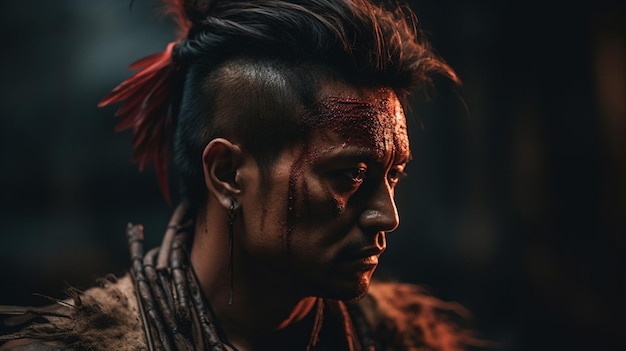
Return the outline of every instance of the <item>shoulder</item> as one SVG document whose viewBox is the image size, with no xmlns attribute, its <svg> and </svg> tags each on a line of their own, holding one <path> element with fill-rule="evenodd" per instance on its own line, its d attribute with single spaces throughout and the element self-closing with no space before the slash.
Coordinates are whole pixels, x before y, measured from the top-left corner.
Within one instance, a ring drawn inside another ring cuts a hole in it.
<svg viewBox="0 0 626 351">
<path fill-rule="evenodd" d="M 424 350 L 458 351 L 467 349 L 474 341 L 470 331 L 461 326 L 469 319 L 469 313 L 464 307 L 457 303 L 443 301 L 427 293 L 424 289 L 412 284 L 387 282 L 372 282 L 368 294 L 354 304 L 371 331 L 373 339 L 380 344 L 382 349 L 393 350 Z"/>
<path fill-rule="evenodd" d="M 99 349 L 140 350 L 145 348 L 145 341 L 134 288 L 131 278 L 127 275 L 118 279 L 110 277 L 101 281 L 99 285 L 83 292 L 72 289 L 68 291 L 69 298 L 54 305 L 41 308 L 24 308 L 23 313 L 9 319 L 5 322 L 23 326 L 21 330 L 13 334 L 1 336 L 0 340 L 11 340 L 2 346 L 1 350 L 45 350 L 78 349 L 101 350 Z"/>
</svg>

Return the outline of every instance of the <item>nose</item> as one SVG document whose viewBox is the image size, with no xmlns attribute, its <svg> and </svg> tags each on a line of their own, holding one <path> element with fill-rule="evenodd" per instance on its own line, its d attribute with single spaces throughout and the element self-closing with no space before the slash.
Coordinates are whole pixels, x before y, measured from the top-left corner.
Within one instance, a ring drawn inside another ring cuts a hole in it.
<svg viewBox="0 0 626 351">
<path fill-rule="evenodd" d="M 368 231 L 379 231 L 390 232 L 396 229 L 399 224 L 399 218 L 397 209 L 394 198 L 394 189 L 386 182 L 382 183 L 372 195 L 359 219 L 361 226 Z"/>
</svg>

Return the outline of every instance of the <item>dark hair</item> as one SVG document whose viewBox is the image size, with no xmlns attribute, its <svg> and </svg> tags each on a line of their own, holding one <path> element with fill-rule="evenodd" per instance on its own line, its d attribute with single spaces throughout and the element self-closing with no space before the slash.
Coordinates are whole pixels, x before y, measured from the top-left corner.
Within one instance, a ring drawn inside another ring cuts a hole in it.
<svg viewBox="0 0 626 351">
<path fill-rule="evenodd" d="M 179 177 L 181 196 L 189 200 L 192 206 L 197 206 L 207 198 L 200 155 L 210 140 L 221 136 L 233 138 L 251 153 L 261 168 L 262 177 L 270 170 L 276 157 L 284 147 L 302 139 L 306 131 L 300 128 L 298 116 L 303 116 L 315 102 L 320 83 L 335 79 L 352 85 L 392 88 L 402 101 L 415 86 L 430 81 L 431 73 L 438 73 L 458 81 L 452 69 L 431 51 L 428 44 L 417 34 L 415 17 L 410 9 L 396 5 L 390 10 L 363 0 L 319 0 L 297 1 L 261 0 L 257 1 L 219 1 L 211 6 L 206 16 L 196 16 L 186 38 L 175 47 L 172 58 L 186 70 L 174 141 L 174 161 Z"/>
</svg>

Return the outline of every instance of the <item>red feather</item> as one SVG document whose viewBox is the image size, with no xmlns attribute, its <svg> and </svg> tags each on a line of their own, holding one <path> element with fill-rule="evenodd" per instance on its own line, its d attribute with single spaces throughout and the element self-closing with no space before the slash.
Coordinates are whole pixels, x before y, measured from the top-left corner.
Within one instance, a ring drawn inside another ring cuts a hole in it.
<svg viewBox="0 0 626 351">
<path fill-rule="evenodd" d="M 133 152 L 130 160 L 139 164 L 139 168 L 142 172 L 148 164 L 152 162 L 155 168 L 159 187 L 167 202 L 170 203 L 170 194 L 168 184 L 168 160 L 169 151 L 172 141 L 175 123 L 174 119 L 179 103 L 182 82 L 181 69 L 172 59 L 172 51 L 177 42 L 172 42 L 167 47 L 165 51 L 142 58 L 132 63 L 128 68 L 140 71 L 134 74 L 116 87 L 98 103 L 98 108 L 118 103 L 122 103 L 115 113 L 119 120 L 115 127 L 116 132 L 132 128 L 133 132 Z M 171 14 L 179 27 L 178 36 L 182 39 L 188 33 L 194 19 L 198 20 L 205 16 L 213 1 L 165 0 L 165 12 Z"/>
<path fill-rule="evenodd" d="M 168 184 L 168 157 L 173 135 L 175 112 L 180 91 L 179 86 L 181 82 L 180 69 L 172 60 L 172 51 L 176 43 L 172 41 L 164 52 L 148 56 L 131 64 L 129 68 L 141 70 L 117 86 L 98 103 L 98 108 L 118 103 L 122 103 L 115 114 L 119 119 L 115 129 L 119 131 L 132 128 L 134 133 L 132 142 L 133 148 L 131 160 L 139 164 L 139 169 L 143 171 L 150 162 L 154 163 L 159 187 L 167 202 L 170 203 L 170 194 Z"/>
</svg>

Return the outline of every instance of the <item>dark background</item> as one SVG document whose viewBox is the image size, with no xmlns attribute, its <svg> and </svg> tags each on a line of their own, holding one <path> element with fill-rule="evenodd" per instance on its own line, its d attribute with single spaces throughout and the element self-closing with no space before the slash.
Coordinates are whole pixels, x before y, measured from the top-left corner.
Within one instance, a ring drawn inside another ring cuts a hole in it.
<svg viewBox="0 0 626 351">
<path fill-rule="evenodd" d="M 397 191 L 402 226 L 389 236 L 389 248 L 382 261 L 381 273 L 420 284 L 441 298 L 463 303 L 471 312 L 479 336 L 495 341 L 496 350 L 626 350 L 622 335 L 625 328 L 626 255 L 626 5 L 613 2 L 423 0 L 410 2 L 424 31 L 437 51 L 456 69 L 464 84 L 459 88 L 438 79 L 428 101 L 415 98 L 413 115 L 423 123 L 411 123 L 413 159 L 408 178 Z M 108 272 L 121 274 L 129 263 L 123 231 L 128 221 L 145 224 L 148 246 L 157 245 L 172 209 L 161 199 L 152 170 L 140 173 L 130 161 L 130 132 L 114 133 L 114 108 L 96 109 L 97 101 L 132 72 L 124 69 L 133 60 L 161 50 L 174 38 L 172 22 L 159 16 L 158 1 L 136 0 L 131 10 L 126 0 L 81 1 L 77 0 L 35 1 L 3 0 L 0 4 L 1 43 L 0 66 L 0 200 L 0 304 L 43 304 L 48 302 L 32 292 L 61 297 L 68 284 L 84 288 Z"/>
</svg>

